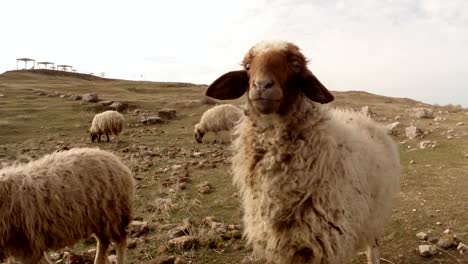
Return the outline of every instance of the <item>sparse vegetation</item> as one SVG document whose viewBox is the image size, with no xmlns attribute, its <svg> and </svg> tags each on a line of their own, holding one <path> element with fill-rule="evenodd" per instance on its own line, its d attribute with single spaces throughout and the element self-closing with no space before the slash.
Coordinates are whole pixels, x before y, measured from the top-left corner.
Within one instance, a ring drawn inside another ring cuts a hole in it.
<svg viewBox="0 0 468 264">
<path fill-rule="evenodd" d="M 148 223 L 149 228 L 147 233 L 135 239 L 136 247 L 129 249 L 129 263 L 152 263 L 164 256 L 177 256 L 194 263 L 250 263 L 250 252 L 242 239 L 221 235 L 203 222 L 207 216 L 214 216 L 221 225 L 211 224 L 217 227 L 236 225 L 241 225 L 241 211 L 237 194 L 231 183 L 229 171 L 229 146 L 225 144 L 197 144 L 193 137 L 193 126 L 200 118 L 203 112 L 213 106 L 202 104 L 204 86 L 190 84 L 139 82 L 116 80 L 89 80 L 66 76 L 54 76 L 21 71 L 0 74 L 0 118 L 0 165 L 20 160 L 26 161 L 60 149 L 87 146 L 98 147 L 114 152 L 133 170 L 137 181 L 136 211 L 138 219 Z M 358 110 L 367 105 L 374 113 L 373 118 L 385 124 L 393 123 L 398 115 L 400 124 L 395 130 L 394 138 L 400 145 L 401 162 L 403 167 L 401 194 L 382 241 L 381 249 L 382 257 L 394 263 L 468 263 L 468 255 L 461 255 L 457 250 L 449 249 L 429 258 L 422 258 L 417 251 L 418 246 L 428 242 L 421 242 L 415 235 L 423 230 L 438 238 L 448 227 L 464 244 L 468 243 L 468 220 L 466 196 L 468 192 L 468 157 L 468 129 L 466 125 L 456 126 L 460 121 L 468 125 L 466 110 L 460 107 L 454 107 L 458 111 L 450 110 L 451 106 L 435 107 L 405 98 L 391 98 L 353 91 L 336 93 L 335 106 L 351 108 Z M 73 94 L 98 93 L 100 98 L 128 103 L 135 107 L 124 113 L 128 126 L 120 136 L 118 143 L 91 144 L 88 132 L 94 114 L 104 109 L 95 103 L 85 103 L 57 96 L 35 95 L 38 90 L 48 93 Z M 199 240 L 198 246 L 179 249 L 169 247 L 170 231 L 183 225 L 188 217 L 191 223 L 188 232 Z M 139 122 L 143 116 L 155 116 L 163 107 L 177 110 L 177 118 L 164 124 L 144 125 Z M 412 124 L 425 131 L 424 139 L 438 142 L 435 148 L 419 149 L 420 140 L 407 140 L 404 129 Z M 420 119 L 412 117 L 406 111 L 414 107 L 434 107 L 434 117 L 445 117 L 447 120 Z M 94 241 L 90 240 L 71 249 L 75 253 L 81 253 L 95 247 Z M 212 186 L 211 192 L 205 194 L 198 192 L 196 186 L 206 181 Z M 364 255 L 359 255 L 353 263 L 366 263 Z M 229 102 L 240 106 L 244 99 Z"/>
</svg>

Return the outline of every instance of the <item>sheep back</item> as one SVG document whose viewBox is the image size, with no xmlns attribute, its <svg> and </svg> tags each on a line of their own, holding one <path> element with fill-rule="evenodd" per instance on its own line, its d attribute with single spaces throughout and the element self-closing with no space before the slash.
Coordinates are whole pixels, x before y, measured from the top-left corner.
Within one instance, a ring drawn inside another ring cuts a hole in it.
<svg viewBox="0 0 468 264">
<path fill-rule="evenodd" d="M 244 115 L 241 109 L 233 105 L 229 104 L 222 104 L 213 107 L 204 112 L 204 113 L 200 119 L 200 122 L 196 124 L 195 129 L 203 133 L 212 132 L 218 132 L 222 131 L 231 130 L 234 126 L 241 118 Z"/>
<path fill-rule="evenodd" d="M 112 134 L 117 135 L 123 130 L 125 123 L 125 119 L 122 114 L 116 111 L 110 110 L 95 115 L 92 121 L 90 132 L 96 134 Z"/>
<path fill-rule="evenodd" d="M 320 105 L 303 101 L 304 105 L 299 106 L 296 115 L 287 120 L 271 117 L 265 122 L 248 114 L 234 131 L 238 136 L 232 146 L 235 153 L 232 162 L 234 183 L 240 190 L 244 212 L 245 237 L 252 246 L 256 256 L 267 259 L 270 263 L 346 263 L 353 258 L 356 250 L 373 241 L 383 232 L 383 226 L 391 213 L 394 197 L 399 189 L 399 178 L 400 170 L 398 149 L 395 144 L 382 127 L 363 115 L 348 111 L 326 109 Z"/>
<path fill-rule="evenodd" d="M 113 154 L 103 150 L 88 148 L 78 148 L 67 151 L 52 153 L 30 163 L 3 168 L 0 172 L 0 225 L 0 248 L 10 255 L 15 256 L 40 255 L 47 249 L 57 249 L 72 245 L 81 239 L 86 238 L 93 233 L 99 238 L 103 238 L 112 241 L 120 241 L 126 237 L 125 228 L 132 219 L 132 206 L 134 194 L 134 181 L 131 171 Z"/>
</svg>

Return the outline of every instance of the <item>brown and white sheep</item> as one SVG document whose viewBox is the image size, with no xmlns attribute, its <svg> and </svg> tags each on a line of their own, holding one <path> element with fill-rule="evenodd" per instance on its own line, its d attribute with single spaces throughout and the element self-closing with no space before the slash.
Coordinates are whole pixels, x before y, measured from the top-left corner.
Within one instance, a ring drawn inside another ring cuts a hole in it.
<svg viewBox="0 0 468 264">
<path fill-rule="evenodd" d="M 109 134 L 114 134 L 116 143 L 118 140 L 118 136 L 124 128 L 125 123 L 125 119 L 122 114 L 116 111 L 110 110 L 103 112 L 95 115 L 92 121 L 92 123 L 90 128 L 90 132 L 92 143 L 97 139 L 99 143 L 101 140 L 101 135 L 104 134 L 107 136 L 107 142 L 111 141 L 109 140 Z"/>
<path fill-rule="evenodd" d="M 312 73 L 308 68 L 306 59 L 297 46 L 287 42 L 261 42 L 250 49 L 243 59 L 243 70 L 226 73 L 213 82 L 206 91 L 207 96 L 222 100 L 239 98 L 247 92 L 247 110 L 241 123 L 236 127 L 237 139 L 233 142 L 234 156 L 232 160 L 234 183 L 240 190 L 244 212 L 245 237 L 253 247 L 254 254 L 270 263 L 329 263 L 336 264 L 349 263 L 359 249 L 367 247 L 368 263 L 379 264 L 378 238 L 382 235 L 384 226 L 391 214 L 395 197 L 399 190 L 400 167 L 398 150 L 395 143 L 386 133 L 385 129 L 364 115 L 353 112 L 332 109 L 321 104 L 330 103 L 335 98 Z"/>
<path fill-rule="evenodd" d="M 224 131 L 231 131 L 235 124 L 240 120 L 243 115 L 243 111 L 239 108 L 233 105 L 229 104 L 222 104 L 213 107 L 204 112 L 199 122 L 195 125 L 194 132 L 195 139 L 198 143 L 202 143 L 202 140 L 205 134 L 209 132 L 215 132 L 215 137 L 214 141 L 218 141 L 218 133 Z"/>
<path fill-rule="evenodd" d="M 66 151 L 52 153 L 32 162 L 6 167 L 0 170 L 0 256 L 7 257 L 12 257 L 23 263 L 50 263 L 44 252 L 49 249 L 55 250 L 71 245 L 94 234 L 98 241 L 95 264 L 106 264 L 107 254 L 110 242 L 116 242 L 117 258 L 117 263 L 122 264 L 126 262 L 126 245 L 127 233 L 126 228 L 132 219 L 132 207 L 134 196 L 134 181 L 131 171 L 112 153 L 98 149 L 86 148 L 77 148 Z"/>
</svg>

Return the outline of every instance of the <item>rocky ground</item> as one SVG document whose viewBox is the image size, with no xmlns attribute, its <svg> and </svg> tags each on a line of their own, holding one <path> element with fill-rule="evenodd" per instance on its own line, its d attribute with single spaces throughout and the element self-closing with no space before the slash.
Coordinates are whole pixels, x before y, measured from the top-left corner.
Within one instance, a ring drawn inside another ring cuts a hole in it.
<svg viewBox="0 0 468 264">
<path fill-rule="evenodd" d="M 86 146 L 98 146 L 116 153 L 132 170 L 137 181 L 136 218 L 130 227 L 129 263 L 254 263 L 242 237 L 241 211 L 237 191 L 232 187 L 229 172 L 229 144 L 209 144 L 213 136 L 208 134 L 204 144 L 196 144 L 193 138 L 193 126 L 205 110 L 211 107 L 214 102 L 202 96 L 205 87 L 189 84 L 88 80 L 65 76 L 55 76 L 16 72 L 0 75 L 0 168 L 15 162 L 26 162 L 53 151 Z M 468 188 L 468 140 L 468 111 L 458 106 L 433 106 L 402 98 L 389 98 L 361 92 L 336 92 L 335 107 L 345 107 L 364 112 L 387 127 L 400 147 L 402 167 L 402 187 L 397 206 L 382 239 L 382 263 L 468 263 L 468 220 L 466 196 Z M 120 110 L 125 116 L 129 124 L 117 142 L 91 143 L 87 132 L 94 114 L 106 109 Z M 95 252 L 95 240 L 91 238 L 73 247 L 48 254 L 57 263 L 91 263 Z M 363 254 L 357 256 L 353 263 L 366 263 Z M 108 258 L 111 263 L 115 261 L 114 250 Z M 242 104 L 242 99 L 231 103 Z"/>
</svg>

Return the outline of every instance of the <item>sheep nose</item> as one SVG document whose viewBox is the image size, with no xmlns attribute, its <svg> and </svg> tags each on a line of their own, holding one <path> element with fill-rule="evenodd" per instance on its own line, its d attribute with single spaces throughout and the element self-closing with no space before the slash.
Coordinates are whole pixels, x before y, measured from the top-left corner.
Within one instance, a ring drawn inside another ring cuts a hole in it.
<svg viewBox="0 0 468 264">
<path fill-rule="evenodd" d="M 266 79 L 267 80 L 256 80 L 254 83 L 255 87 L 259 89 L 268 89 L 274 86 L 274 82 L 275 81 Z"/>
</svg>

